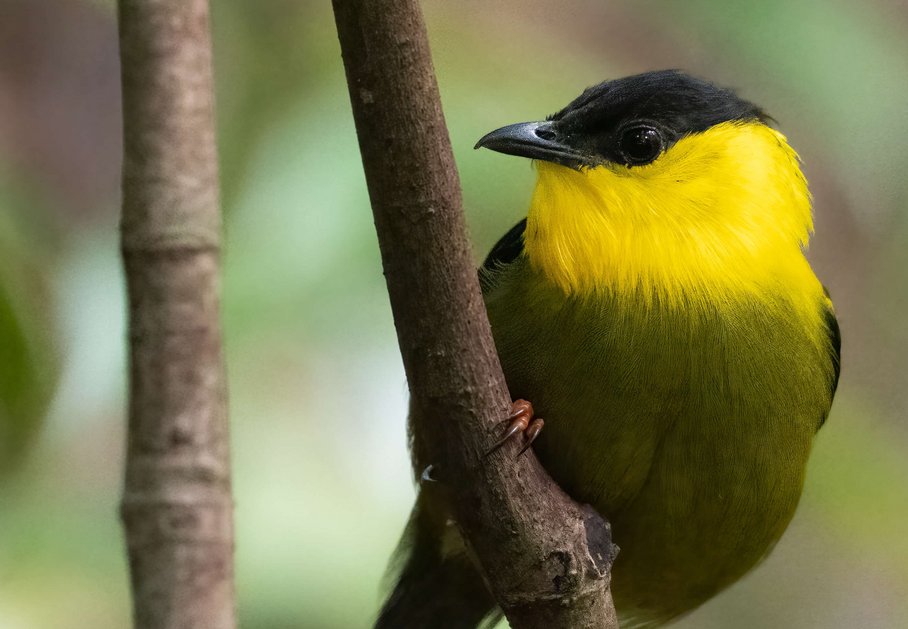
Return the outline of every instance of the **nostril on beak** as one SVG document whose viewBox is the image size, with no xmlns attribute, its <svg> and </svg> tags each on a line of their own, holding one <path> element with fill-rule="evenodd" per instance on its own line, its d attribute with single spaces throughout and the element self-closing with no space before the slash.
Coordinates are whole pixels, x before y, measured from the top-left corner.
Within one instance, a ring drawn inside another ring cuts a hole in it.
<svg viewBox="0 0 908 629">
<path fill-rule="evenodd" d="M 554 140 L 556 136 L 555 132 L 548 126 L 542 126 L 534 130 L 536 136 L 540 138 L 545 140 L 550 141 Z"/>
</svg>

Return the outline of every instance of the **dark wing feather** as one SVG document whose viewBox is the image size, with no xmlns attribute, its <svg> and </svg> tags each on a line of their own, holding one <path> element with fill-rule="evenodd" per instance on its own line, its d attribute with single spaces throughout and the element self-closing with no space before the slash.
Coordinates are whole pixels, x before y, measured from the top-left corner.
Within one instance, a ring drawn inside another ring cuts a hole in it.
<svg viewBox="0 0 908 629">
<path fill-rule="evenodd" d="M 835 394 L 839 380 L 840 372 L 841 339 L 839 326 L 836 317 L 832 310 L 826 310 L 825 315 L 825 321 L 830 340 L 831 350 L 831 358 L 833 365 L 834 375 L 831 387 L 833 396 Z"/>
<path fill-rule="evenodd" d="M 507 232 L 494 246 L 485 260 L 479 272 L 480 281 L 483 291 L 487 291 L 492 286 L 495 273 L 502 267 L 513 262 L 524 252 L 524 236 L 527 220 L 523 219 Z"/>
<path fill-rule="evenodd" d="M 841 340 L 840 329 L 835 314 L 829 306 L 824 307 L 824 321 L 826 326 L 830 344 L 830 358 L 833 368 L 833 378 L 831 383 L 830 404 L 836 392 L 840 375 L 841 363 Z M 829 295 L 828 290 L 824 286 L 824 291 L 828 299 Z M 819 426 L 822 426 L 826 418 L 824 417 Z"/>
</svg>

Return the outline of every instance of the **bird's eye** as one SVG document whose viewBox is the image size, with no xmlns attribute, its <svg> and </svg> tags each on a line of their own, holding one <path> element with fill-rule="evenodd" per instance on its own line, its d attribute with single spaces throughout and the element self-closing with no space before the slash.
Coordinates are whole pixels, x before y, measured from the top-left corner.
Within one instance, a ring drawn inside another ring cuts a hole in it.
<svg viewBox="0 0 908 629">
<path fill-rule="evenodd" d="M 657 158 L 664 148 L 664 142 L 662 134 L 659 130 L 651 126 L 640 125 L 628 128 L 622 132 L 619 141 L 619 150 L 627 165 L 641 165 L 650 163 Z"/>
</svg>

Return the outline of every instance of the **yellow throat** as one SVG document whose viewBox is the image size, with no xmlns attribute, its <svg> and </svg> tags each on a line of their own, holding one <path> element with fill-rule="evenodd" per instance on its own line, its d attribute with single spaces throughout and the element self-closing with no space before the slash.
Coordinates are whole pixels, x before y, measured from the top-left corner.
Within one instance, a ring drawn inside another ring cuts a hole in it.
<svg viewBox="0 0 908 629">
<path fill-rule="evenodd" d="M 632 167 L 610 164 L 580 171 L 543 161 L 537 163 L 538 177 L 529 212 L 524 246 L 531 264 L 567 294 L 589 294 L 607 290 L 619 294 L 633 293 L 671 305 L 689 306 L 701 301 L 715 303 L 746 296 L 800 295 L 806 304 L 815 304 L 822 289 L 803 256 L 812 228 L 810 197 L 797 155 L 782 134 L 760 122 L 724 122 L 705 131 L 683 137 L 650 165 Z"/>
</svg>

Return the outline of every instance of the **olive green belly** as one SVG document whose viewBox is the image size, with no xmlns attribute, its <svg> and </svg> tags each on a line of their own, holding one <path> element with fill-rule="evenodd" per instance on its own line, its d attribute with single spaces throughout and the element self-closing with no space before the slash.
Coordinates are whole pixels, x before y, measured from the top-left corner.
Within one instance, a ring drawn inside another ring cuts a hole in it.
<svg viewBox="0 0 908 629">
<path fill-rule="evenodd" d="M 592 504 L 612 522 L 615 542 L 622 548 L 614 568 L 612 591 L 621 617 L 667 619 L 697 606 L 755 565 L 781 535 L 794 512 L 801 491 L 811 440 L 828 405 L 828 379 L 820 352 L 795 324 L 782 320 L 767 321 L 759 304 L 741 304 L 733 311 L 672 312 L 640 308 L 617 300 L 571 301 L 555 295 L 541 297 L 537 289 L 530 301 L 521 290 L 488 299 L 490 318 L 512 397 L 529 399 L 546 425 L 534 448 L 551 474 L 574 498 Z"/>
</svg>

